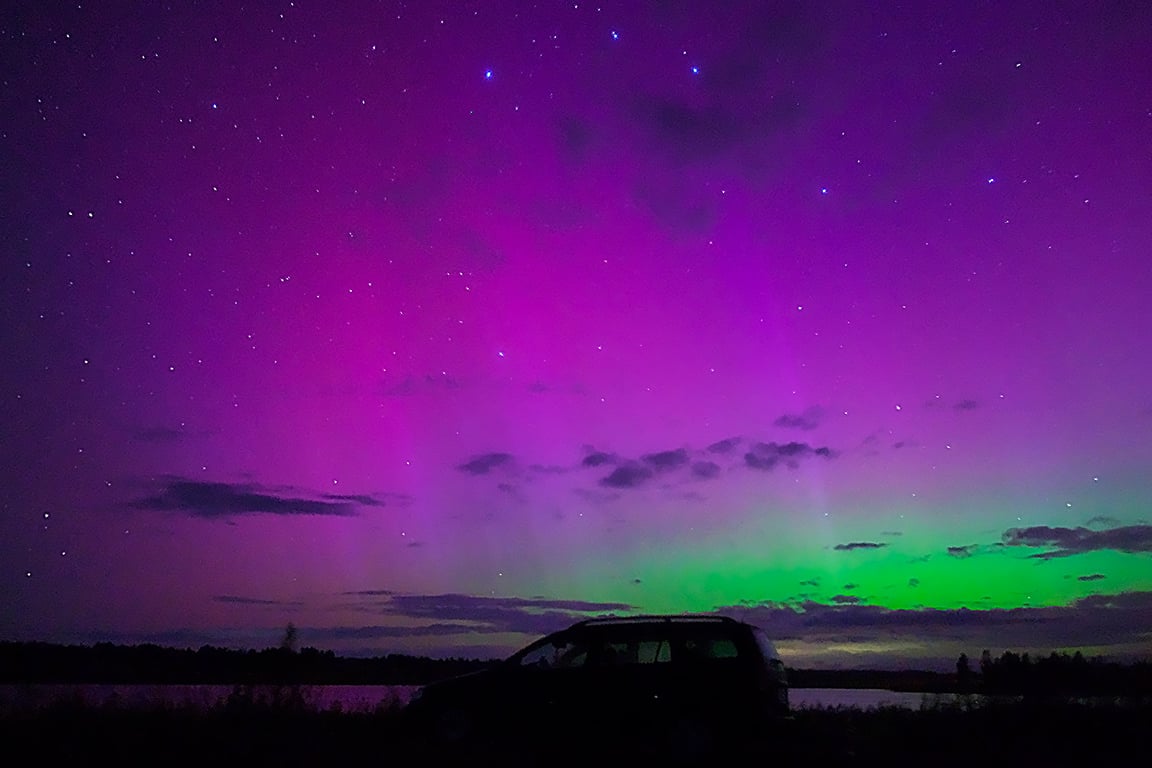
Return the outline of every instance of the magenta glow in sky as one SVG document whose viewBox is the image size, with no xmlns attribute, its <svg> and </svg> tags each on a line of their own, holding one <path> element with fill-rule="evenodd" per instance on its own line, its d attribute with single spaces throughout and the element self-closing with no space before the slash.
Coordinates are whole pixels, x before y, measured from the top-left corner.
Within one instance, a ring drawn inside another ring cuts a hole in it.
<svg viewBox="0 0 1152 768">
<path fill-rule="evenodd" d="M 293 621 L 303 643 L 348 653 L 501 654 L 542 632 L 600 612 L 724 611 L 759 621 L 796 664 L 935 663 L 986 648 L 1147 655 L 1152 627 L 1151 490 L 1152 186 L 1152 17 L 1142 4 L 885 4 L 541 3 L 311 3 L 47 7 L 23 3 L 4 11 L 0 139 L 4 279 L 0 286 L 0 446 L 4 475 L 0 499 L 0 631 L 4 638 L 266 647 Z"/>
</svg>

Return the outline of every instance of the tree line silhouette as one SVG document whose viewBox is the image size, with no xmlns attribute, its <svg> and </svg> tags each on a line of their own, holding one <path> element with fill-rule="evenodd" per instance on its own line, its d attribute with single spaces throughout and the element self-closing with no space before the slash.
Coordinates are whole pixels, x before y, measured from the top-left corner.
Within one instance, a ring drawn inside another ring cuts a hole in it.
<svg viewBox="0 0 1152 768">
<path fill-rule="evenodd" d="M 168 648 L 152 644 L 127 646 L 101 642 L 93 646 L 0 642 L 0 683 L 52 683 L 308 685 L 335 684 L 415 685 L 480 669 L 492 662 L 459 658 L 437 659 L 393 653 L 373 658 L 340 657 L 329 651 L 306 647 L 298 651 L 285 645 L 261 650 L 233 650 L 206 645 L 197 650 Z"/>
<path fill-rule="evenodd" d="M 490 667 L 497 661 L 462 658 L 439 659 L 403 654 L 388 654 L 371 658 L 341 657 L 330 651 L 308 647 L 295 649 L 296 634 L 290 626 L 279 647 L 256 650 L 234 650 L 206 645 L 198 649 L 180 649 L 148 644 L 126 646 L 100 642 L 92 646 L 0 641 L 0 684 L 56 683 L 283 685 L 417 685 Z M 996 658 L 986 649 L 975 667 L 964 653 L 957 660 L 955 673 L 912 670 L 833 670 L 787 669 L 791 685 L 798 688 L 881 688 L 911 691 L 1006 694 L 1119 695 L 1152 695 L 1152 662 L 1125 664 L 1060 652 L 1038 657 L 1006 651 Z"/>
<path fill-rule="evenodd" d="M 1004 652 L 997 658 L 986 648 L 981 655 L 978 675 L 973 670 L 966 654 L 961 654 L 956 663 L 956 680 L 959 690 L 978 690 L 985 693 L 1011 693 L 1085 695 L 1147 695 L 1152 693 L 1152 663 L 1142 662 L 1127 664 L 1106 661 L 1101 657 L 1086 658 L 1079 650 L 1072 654 L 1052 652 L 1047 656 L 1031 657 L 1029 653 Z"/>
</svg>

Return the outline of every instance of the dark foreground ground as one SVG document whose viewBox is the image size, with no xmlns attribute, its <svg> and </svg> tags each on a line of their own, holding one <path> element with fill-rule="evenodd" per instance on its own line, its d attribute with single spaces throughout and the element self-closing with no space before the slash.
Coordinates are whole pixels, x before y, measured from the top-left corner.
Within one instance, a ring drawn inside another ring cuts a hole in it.
<svg viewBox="0 0 1152 768">
<path fill-rule="evenodd" d="M 1015 703 L 968 710 L 963 708 L 851 710 L 799 710 L 778 732 L 724 746 L 724 754 L 689 755 L 681 748 L 665 749 L 656 735 L 639 734 L 629 750 L 596 741 L 594 736 L 557 724 L 561 736 L 533 739 L 517 734 L 509 744 L 471 748 L 448 754 L 434 745 L 420 743 L 396 714 L 312 712 L 265 708 L 222 709 L 218 711 L 91 709 L 64 706 L 31 714 L 8 715 L 0 720 L 0 738 L 6 763 L 20 755 L 22 764 L 47 765 L 277 766 L 590 765 L 648 765 L 660 757 L 673 764 L 725 765 L 719 757 L 747 758 L 753 765 L 981 766 L 1035 765 L 1103 767 L 1142 764 L 1152 743 L 1152 702 L 1136 705 L 1080 705 L 1050 702 Z"/>
</svg>

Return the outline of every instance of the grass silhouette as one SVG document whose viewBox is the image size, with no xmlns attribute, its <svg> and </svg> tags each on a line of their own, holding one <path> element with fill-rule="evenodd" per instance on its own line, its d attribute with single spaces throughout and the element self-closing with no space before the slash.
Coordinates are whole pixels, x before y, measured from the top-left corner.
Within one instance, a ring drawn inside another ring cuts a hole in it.
<svg viewBox="0 0 1152 768">
<path fill-rule="evenodd" d="M 303 766 L 352 764 L 417 765 L 466 760 L 468 765 L 625 765 L 646 763 L 654 757 L 675 763 L 678 755 L 639 733 L 627 749 L 596 741 L 576 728 L 526 740 L 512 728 L 510 738 L 486 741 L 450 755 L 416 739 L 398 712 L 382 710 L 373 713 L 307 710 L 288 696 L 277 701 L 229 700 L 213 710 L 184 707 L 130 708 L 63 703 L 32 713 L 16 713 L 0 718 L 0 734 L 10 754 L 28 754 L 38 764 Z M 1143 752 L 1152 715 L 1152 700 L 1088 704 L 1053 700 L 1015 700 L 974 707 L 959 705 L 935 706 L 928 701 L 918 710 L 890 706 L 864 710 L 843 707 L 799 709 L 780 729 L 723 746 L 724 756 L 788 764 L 818 765 L 949 766 L 1029 764 L 1072 765 L 1122 763 Z"/>
</svg>

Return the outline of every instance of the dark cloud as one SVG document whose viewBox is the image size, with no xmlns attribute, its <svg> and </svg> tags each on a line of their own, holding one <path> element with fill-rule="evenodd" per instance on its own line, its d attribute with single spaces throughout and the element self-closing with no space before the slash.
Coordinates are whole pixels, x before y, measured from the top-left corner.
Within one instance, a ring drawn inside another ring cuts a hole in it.
<svg viewBox="0 0 1152 768">
<path fill-rule="evenodd" d="M 932 92 L 925 105 L 923 121 L 915 127 L 908 146 L 911 160 L 918 163 L 938 162 L 942 154 L 955 154 L 971 141 L 999 132 L 1005 127 L 1014 108 L 1013 90 L 1020 85 L 1010 77 L 1011 71 L 1007 62 L 1004 67 L 995 71 L 981 71 L 975 66 L 958 71 L 940 83 Z"/>
<path fill-rule="evenodd" d="M 947 553 L 951 556 L 957 558 L 966 558 L 971 557 L 978 545 L 972 544 L 973 545 L 952 546 L 947 547 Z"/>
<path fill-rule="evenodd" d="M 1147 645 L 1147 627 L 1152 626 L 1152 591 L 1087 596 L 1064 606 L 979 609 L 893 609 L 856 603 L 822 604 L 811 601 L 790 604 L 767 602 L 751 607 L 742 605 L 720 608 L 720 612 L 732 613 L 764 628 L 777 640 L 802 640 L 809 643 L 900 641 L 922 643 L 936 641 L 963 641 L 975 648 L 1054 649 L 1081 645 L 1098 646 L 1103 637 L 1113 644 Z"/>
<path fill-rule="evenodd" d="M 819 426 L 821 418 L 823 417 L 823 409 L 815 406 L 806 409 L 803 413 L 797 414 L 783 414 L 774 421 L 774 426 L 791 429 L 810 430 L 814 429 Z"/>
<path fill-rule="evenodd" d="M 303 605 L 303 603 L 298 601 L 285 601 L 264 599 L 250 598 L 228 595 L 219 595 L 211 597 L 213 601 L 223 603 L 250 605 L 273 606 L 281 606 L 294 607 Z"/>
<path fill-rule="evenodd" d="M 741 438 L 737 437 L 732 437 L 712 443 L 705 449 L 711 453 L 725 454 L 730 452 L 741 442 Z"/>
<path fill-rule="evenodd" d="M 744 456 L 745 464 L 753 469 L 764 470 L 770 470 L 783 460 L 788 466 L 796 466 L 798 459 L 809 456 L 821 456 L 829 459 L 832 454 L 829 448 L 825 447 L 814 448 L 809 444 L 794 441 L 782 444 L 774 442 L 762 443 L 755 443 Z"/>
<path fill-rule="evenodd" d="M 595 467 L 607 464 L 611 464 L 616 462 L 616 458 L 611 454 L 605 452 L 595 451 L 585 456 L 581 463 L 585 467 Z"/>
<path fill-rule="evenodd" d="M 710 51 L 695 80 L 697 94 L 680 98 L 653 98 L 641 103 L 638 119 L 648 129 L 654 148 L 677 163 L 714 163 L 719 160 L 740 161 L 745 165 L 763 166 L 782 145 L 781 140 L 807 114 L 801 94 L 793 88 L 798 75 L 820 65 L 824 61 L 819 55 L 825 40 L 825 24 L 808 4 L 790 2 L 728 5 L 728 11 L 709 20 L 717 41 L 723 42 Z M 698 10 L 664 8 L 665 15 L 683 17 L 677 24 L 698 25 Z"/>
<path fill-rule="evenodd" d="M 848 583 L 843 585 L 843 590 L 849 591 L 857 589 L 859 585 L 854 583 Z"/>
<path fill-rule="evenodd" d="M 407 626 L 384 626 L 334 627 L 324 630 L 324 634 L 335 640 L 363 640 L 420 637 L 433 637 L 443 635 L 460 634 L 489 631 L 482 628 L 478 629 L 474 624 L 459 622 L 439 622 L 430 624 Z"/>
<path fill-rule="evenodd" d="M 284 496 L 261 490 L 255 486 L 201 481 L 174 478 L 166 481 L 156 494 L 136 502 L 135 507 L 160 511 L 176 511 L 203 518 L 220 518 L 246 514 L 261 513 L 281 515 L 309 515 L 348 516 L 355 515 L 358 503 L 342 498 L 307 499 Z"/>
<path fill-rule="evenodd" d="M 1041 526 L 1008 529 L 1002 536 L 1004 546 L 1047 547 L 1048 551 L 1031 555 L 1035 558 L 1046 559 L 1071 556 L 1093 551 L 1111 550 L 1129 553 L 1152 553 L 1152 525 L 1133 525 L 1101 530 L 1094 530 L 1082 527 L 1073 528 Z"/>
<path fill-rule="evenodd" d="M 698 461 L 693 463 L 692 468 L 692 472 L 693 476 L 703 479 L 709 479 L 717 477 L 720 473 L 721 469 L 719 465 L 710 461 Z"/>
<path fill-rule="evenodd" d="M 610 474 L 599 481 L 601 485 L 614 488 L 632 488 L 637 487 L 651 478 L 654 474 L 652 470 L 636 462 L 629 462 L 618 467 Z"/>
<path fill-rule="evenodd" d="M 801 585 L 806 586 L 819 587 L 821 583 L 821 579 L 819 577 L 815 577 L 800 582 Z"/>
<path fill-rule="evenodd" d="M 450 617 L 465 620 L 481 620 L 493 611 L 502 611 L 511 608 L 518 610 L 560 610 L 572 612 L 631 612 L 636 608 L 626 603 L 552 599 L 541 597 L 520 598 L 512 597 L 476 596 L 459 593 L 433 595 L 393 595 L 392 604 L 408 615 L 429 615 Z"/>
<path fill-rule="evenodd" d="M 673 176 L 658 179 L 645 177 L 639 182 L 634 194 L 637 201 L 657 218 L 665 227 L 684 233 L 702 233 L 712 228 L 716 220 L 719 205 L 715 199 L 700 195 L 688 179 Z"/>
<path fill-rule="evenodd" d="M 857 604 L 861 602 L 861 598 L 857 596 L 841 594 L 832 597 L 832 602 L 839 605 L 852 604 Z"/>
<path fill-rule="evenodd" d="M 1103 574 L 1097 573 L 1092 574 L 1084 575 L 1077 577 L 1079 581 L 1086 582 L 1096 581 L 1105 579 L 1107 577 Z"/>
<path fill-rule="evenodd" d="M 921 584 L 920 579 L 916 578 L 910 578 L 908 581 L 908 587 L 917 587 Z"/>
<path fill-rule="evenodd" d="M 624 603 L 550 599 L 538 597 L 530 598 L 475 596 L 463 594 L 442 594 L 438 595 L 393 595 L 381 609 L 384 613 L 400 616 L 410 620 L 430 620 L 436 623 L 430 626 L 449 627 L 453 633 L 510 633 L 545 634 L 568 626 L 578 620 L 591 616 L 635 611 L 634 607 Z M 438 631 L 424 627 L 424 634 L 434 634 Z"/>
<path fill-rule="evenodd" d="M 672 471 L 686 465 L 689 461 L 688 452 L 684 449 L 678 449 L 648 454 L 641 456 L 641 461 L 658 472 Z"/>
<path fill-rule="evenodd" d="M 580 163 L 587 159 L 593 143 L 593 131 L 589 122 L 581 117 L 566 115 L 559 122 L 560 143 L 565 157 L 572 162 Z"/>
<path fill-rule="evenodd" d="M 777 457 L 769 455 L 763 456 L 753 452 L 749 452 L 745 454 L 745 464 L 751 468 L 761 470 L 772 470 L 778 462 Z"/>
<path fill-rule="evenodd" d="M 493 452 L 476 456 L 467 462 L 457 467 L 460 471 L 475 475 L 487 474 L 499 468 L 505 468 L 511 466 L 513 458 L 509 453 Z"/>
<path fill-rule="evenodd" d="M 800 99 L 797 94 L 785 90 L 756 104 L 754 109 L 739 109 L 726 105 L 700 106 L 668 98 L 652 98 L 641 104 L 639 117 L 649 130 L 656 146 L 674 163 L 690 163 L 708 161 L 749 148 L 752 140 L 774 134 L 797 121 L 802 112 Z"/>
<path fill-rule="evenodd" d="M 839 551 L 872 550 L 883 548 L 889 545 L 885 543 L 879 542 L 867 542 L 861 541 L 859 542 L 853 542 L 835 545 L 833 549 Z"/>
</svg>

